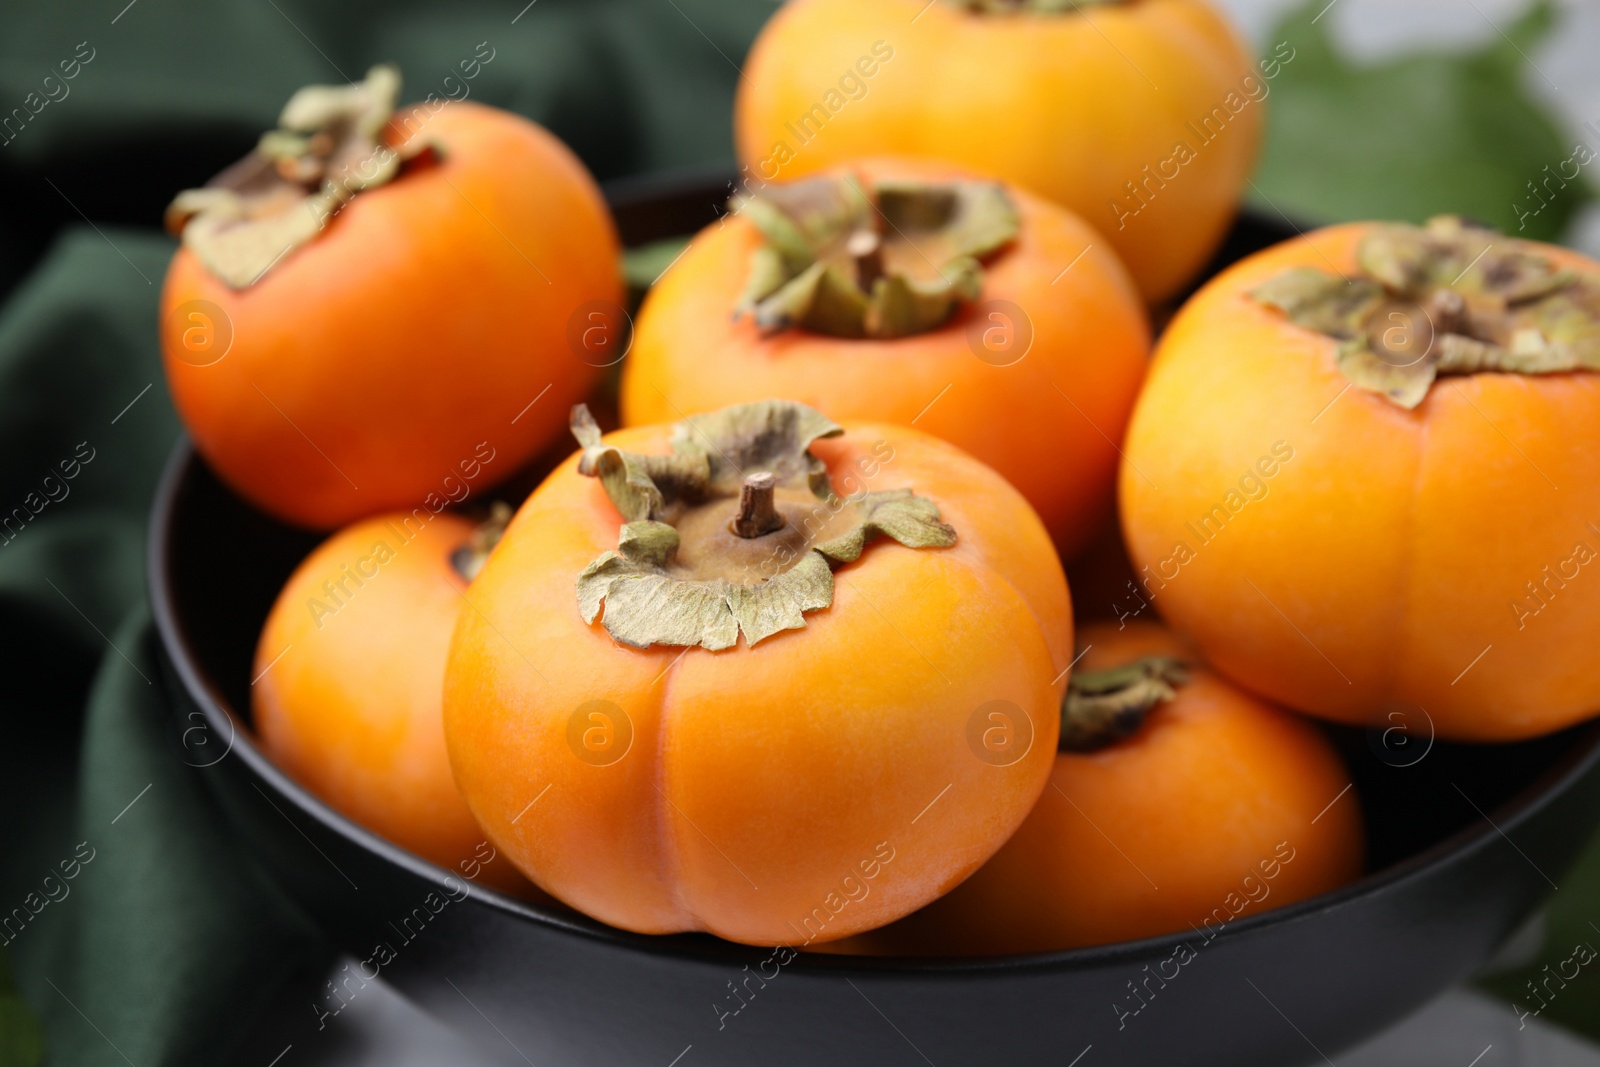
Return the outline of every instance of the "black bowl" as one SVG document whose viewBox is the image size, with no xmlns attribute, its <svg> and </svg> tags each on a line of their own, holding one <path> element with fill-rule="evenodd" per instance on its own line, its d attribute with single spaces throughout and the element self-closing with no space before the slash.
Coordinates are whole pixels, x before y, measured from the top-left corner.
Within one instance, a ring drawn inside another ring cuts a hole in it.
<svg viewBox="0 0 1600 1067">
<path fill-rule="evenodd" d="M 318 537 L 277 524 L 241 503 L 182 443 L 170 461 L 155 501 L 150 542 L 150 588 L 172 694 L 175 739 L 263 868 L 359 961 L 341 984 L 346 998 L 375 972 L 464 1032 L 508 1044 L 533 1063 L 842 1065 L 1179 1063 L 1228 1065 L 1314 1063 L 1386 1027 L 1479 968 L 1569 869 L 1600 817 L 1600 726 L 1590 724 L 1529 743 L 1489 747 L 1434 744 L 1419 729 L 1408 745 L 1353 730 L 1330 730 L 1346 754 L 1367 819 L 1372 873 L 1335 893 L 1234 921 L 1207 938 L 1195 933 L 1040 955 L 960 960 L 859 958 L 748 948 L 704 936 L 641 937 L 471 885 L 380 839 L 331 810 L 268 762 L 247 732 L 252 651 L 277 590 Z M 714 218 L 727 184 L 716 179 L 612 191 L 620 226 L 630 244 L 686 232 Z M 1282 238 L 1285 228 L 1246 215 L 1230 241 L 1223 262 Z M 341 1003 L 330 992 L 315 1011 L 334 1011 Z"/>
</svg>

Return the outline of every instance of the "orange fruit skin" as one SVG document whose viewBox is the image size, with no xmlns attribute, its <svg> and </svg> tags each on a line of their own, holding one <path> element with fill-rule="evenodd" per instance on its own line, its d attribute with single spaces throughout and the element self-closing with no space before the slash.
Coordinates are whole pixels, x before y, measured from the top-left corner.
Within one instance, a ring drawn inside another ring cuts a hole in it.
<svg viewBox="0 0 1600 1067">
<path fill-rule="evenodd" d="M 359 522 L 327 539 L 295 570 L 272 608 L 257 645 L 251 703 L 262 750 L 284 771 L 339 812 L 368 829 L 459 876 L 475 877 L 507 891 L 532 892 L 504 855 L 497 858 L 455 787 L 446 753 L 440 702 L 448 644 L 467 586 L 450 563 L 450 554 L 468 541 L 475 524 L 446 512 L 424 523 L 414 514 L 396 513 Z"/>
<path fill-rule="evenodd" d="M 734 214 L 702 232 L 648 294 L 640 313 L 632 349 L 624 365 L 621 400 L 624 425 L 643 425 L 777 395 L 797 399 L 842 420 L 871 420 L 910 425 L 955 444 L 1005 476 L 1036 509 L 1064 554 L 1069 556 L 1085 545 L 1110 507 L 1121 436 L 1146 368 L 1150 342 L 1148 320 L 1122 268 L 1088 227 L 1070 214 L 1023 192 L 1011 191 L 1022 222 L 1018 241 L 987 264 L 980 303 L 933 332 L 892 340 L 846 339 L 793 330 L 762 338 L 750 317 L 731 319 L 760 236 L 750 221 Z M 969 332 L 989 328 L 980 305 L 1001 299 L 1020 307 L 1031 324 L 1033 343 L 1018 362 L 999 367 L 977 357 Z M 845 168 L 872 181 L 890 177 L 951 178 L 959 174 L 942 165 L 880 159 Z"/>
<path fill-rule="evenodd" d="M 1024 500 L 992 472 L 957 449 L 910 429 L 868 424 L 813 446 L 839 487 L 912 488 L 935 501 L 960 537 L 948 550 L 915 550 L 881 539 L 837 573 L 832 607 L 806 615 L 806 627 L 715 653 L 696 647 L 625 648 L 579 615 L 574 582 L 587 563 L 616 545 L 621 519 L 600 485 L 565 462 L 524 505 L 473 588 L 454 637 L 445 682 L 445 724 L 452 765 L 468 804 L 495 844 L 543 889 L 593 918 L 638 933 L 704 930 L 733 941 L 759 945 L 818 943 L 887 923 L 940 895 L 987 859 L 1019 824 L 1044 785 L 1059 725 L 1053 714 L 1071 651 L 1067 587 L 1045 531 Z M 1011 700 L 1033 724 L 1032 747 L 1007 767 L 985 762 L 969 747 L 966 729 L 976 709 L 992 700 Z M 612 739 L 632 727 L 627 749 L 606 766 L 584 761 L 568 732 L 596 699 L 611 702 Z M 667 452 L 667 426 L 626 429 L 606 439 L 634 452 Z M 892 455 L 865 479 L 860 465 L 886 447 Z"/>
<path fill-rule="evenodd" d="M 1600 378 L 1589 372 L 1535 376 L 1490 373 L 1439 378 L 1419 407 L 1409 412 L 1348 383 L 1335 364 L 1336 342 L 1298 327 L 1245 294 L 1290 266 L 1354 272 L 1356 246 L 1371 224 L 1350 224 L 1314 232 L 1249 258 L 1212 281 L 1179 314 L 1165 335 L 1128 432 L 1120 498 L 1128 549 L 1156 608 L 1222 672 L 1276 702 L 1344 722 L 1386 725 L 1397 710 L 1420 732 L 1464 741 L 1504 741 L 1532 737 L 1570 725 L 1600 710 L 1600 664 L 1588 646 L 1600 622 L 1600 585 L 1573 558 L 1578 545 L 1600 551 L 1600 448 L 1591 445 L 1600 410 Z M 1195 526 L 1278 441 L 1294 455 L 1263 482 L 1268 493 L 1236 511 L 1202 543 Z M 1600 266 L 1568 250 L 1542 245 L 1539 250 L 1558 264 L 1589 273 Z M 1173 559 L 1179 542 L 1189 546 L 1189 562 Z"/>
<path fill-rule="evenodd" d="M 1155 0 L 1094 7 L 1089 15 L 983 16 L 925 0 L 796 0 L 777 10 L 746 59 L 735 108 L 736 146 L 752 180 L 792 180 L 859 157 L 888 154 L 945 160 L 1020 185 L 1075 212 L 1094 226 L 1128 266 L 1143 296 L 1153 302 L 1174 295 L 1205 264 L 1230 226 L 1260 140 L 1268 84 L 1225 19 L 1205 0 Z M 1180 142 L 1193 153 L 1186 163 L 1174 154 Z"/>
<path fill-rule="evenodd" d="M 1365 851 L 1360 810 L 1354 791 L 1339 796 L 1351 780 L 1333 748 L 1312 724 L 1257 699 L 1199 666 L 1171 700 L 1153 709 L 1140 732 L 1093 753 L 1058 753 L 1049 785 L 1020 829 L 991 860 L 952 892 L 904 921 L 837 947 L 862 953 L 982 955 L 1049 951 L 1200 930 L 1194 948 L 1231 920 L 1332 890 L 1360 875 Z M 1076 670 L 1097 670 L 1154 654 L 1192 657 L 1192 652 L 1157 624 L 1134 620 L 1124 630 L 1104 621 L 1084 625 L 1078 640 L 1090 646 Z"/>
<path fill-rule="evenodd" d="M 568 319 L 588 300 L 621 300 L 617 239 L 599 191 L 581 164 L 554 136 L 518 116 L 470 103 L 450 103 L 429 117 L 421 106 L 399 112 L 426 116 L 413 136 L 439 145 L 441 162 L 417 165 L 387 185 L 358 193 L 312 242 L 286 255 L 252 286 L 236 292 L 215 278 L 187 248 L 174 255 L 161 299 L 164 364 L 174 403 L 203 457 L 234 490 L 276 518 L 325 530 L 377 512 L 418 506 L 484 442 L 500 457 L 486 474 L 501 479 L 564 430 L 567 409 L 589 392 L 600 371 L 579 359 L 567 342 Z M 188 301 L 208 300 L 231 322 L 232 345 L 218 361 L 200 367 L 185 346 Z M 404 139 L 396 121 L 390 141 Z"/>
</svg>

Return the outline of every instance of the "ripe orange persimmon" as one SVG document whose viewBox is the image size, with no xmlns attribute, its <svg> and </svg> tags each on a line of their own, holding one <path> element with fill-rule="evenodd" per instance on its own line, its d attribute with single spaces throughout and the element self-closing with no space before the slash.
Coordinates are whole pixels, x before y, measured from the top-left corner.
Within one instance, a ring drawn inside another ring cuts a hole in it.
<svg viewBox="0 0 1600 1067">
<path fill-rule="evenodd" d="M 445 683 L 445 736 L 461 793 L 494 843 L 542 888 L 593 918 L 640 933 L 704 930 L 734 941 L 767 945 L 825 941 L 884 924 L 932 900 L 984 862 L 1024 818 L 1048 775 L 1071 628 L 1066 584 L 1044 529 L 1023 499 L 992 471 L 949 445 L 905 427 L 857 424 L 847 432 L 800 404 L 772 400 L 604 438 L 580 407 L 573 424 L 584 451 L 557 469 L 523 506 L 473 587 L 454 636 Z"/>
<path fill-rule="evenodd" d="M 1038 804 L 1023 825 L 992 859 L 952 892 L 901 922 L 836 947 L 865 953 L 981 955 L 1047 951 L 1183 932 L 1192 954 L 1234 919 L 1326 892 L 1360 875 L 1365 851 L 1360 810 L 1346 770 L 1330 743 L 1309 722 L 1269 706 L 1195 663 L 1190 650 L 1157 624 L 1135 621 L 1123 628 L 1104 622 L 1086 624 L 1078 637 L 1084 648 L 1063 712 L 1063 749 Z"/>
<path fill-rule="evenodd" d="M 1147 597 L 1219 670 L 1276 702 L 1343 721 L 1384 725 L 1395 710 L 1453 740 L 1512 740 L 1560 729 L 1600 710 L 1600 663 L 1588 645 L 1600 622 L 1600 581 L 1586 569 L 1600 546 L 1600 450 L 1593 447 L 1600 392 L 1600 266 L 1577 254 L 1440 217 L 1424 227 L 1362 223 L 1324 229 L 1248 258 L 1203 288 L 1169 326 L 1129 431 L 1120 486 L 1125 535 Z"/>
<path fill-rule="evenodd" d="M 258 641 L 252 699 L 254 722 L 263 750 L 288 774 L 351 820 L 452 872 L 518 892 L 532 890 L 504 856 L 498 858 L 456 790 L 446 755 L 440 701 L 448 645 L 472 570 L 487 547 L 481 528 L 459 515 L 420 510 L 364 520 L 333 535 L 301 563 L 279 595 Z"/>
<path fill-rule="evenodd" d="M 795 0 L 777 11 L 750 51 L 736 101 L 736 143 L 749 177 L 763 181 L 796 179 L 862 156 L 888 154 L 940 159 L 1025 187 L 1078 213 L 1099 231 L 1126 263 L 1146 300 L 1161 300 L 1178 292 L 1216 250 L 1231 223 L 1258 146 L 1269 79 L 1294 58 L 1292 49 L 1253 65 L 1242 41 L 1207 0 L 1136 0 L 1079 4 L 1052 0 Z"/>
<path fill-rule="evenodd" d="M 1110 508 L 1120 437 L 1147 364 L 1149 324 L 1122 267 L 1087 226 L 1069 213 L 1026 193 L 968 178 L 941 164 L 870 160 L 820 178 L 758 190 L 740 201 L 740 210 L 701 233 L 646 297 L 622 378 L 622 412 L 625 425 L 647 424 L 769 396 L 793 397 L 842 419 L 910 424 L 959 446 L 1006 477 L 1033 504 L 1065 555 L 1078 551 Z M 867 253 L 853 256 L 849 244 L 865 239 Z M 810 245 L 797 247 L 791 229 L 806 235 Z M 786 262 L 766 274 L 764 263 L 780 258 Z"/>
<path fill-rule="evenodd" d="M 503 457 L 491 480 L 506 476 L 560 433 L 566 408 L 587 394 L 606 359 L 573 341 L 571 324 L 612 323 L 622 294 L 615 233 L 597 188 L 579 161 L 548 132 L 518 116 L 472 103 L 416 104 L 391 117 L 399 76 L 380 66 L 359 86 L 301 90 L 257 150 L 202 189 L 180 195 L 167 217 L 185 240 L 170 266 L 161 302 L 165 370 L 175 404 L 204 458 L 233 489 L 275 517 L 323 530 L 384 510 L 417 506 L 484 441 Z"/>
</svg>

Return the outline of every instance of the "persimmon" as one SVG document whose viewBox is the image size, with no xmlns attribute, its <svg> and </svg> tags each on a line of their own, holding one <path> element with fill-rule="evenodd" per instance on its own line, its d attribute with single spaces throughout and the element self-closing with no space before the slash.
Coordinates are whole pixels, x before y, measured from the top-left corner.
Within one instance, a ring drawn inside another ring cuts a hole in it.
<svg viewBox="0 0 1600 1067">
<path fill-rule="evenodd" d="M 517 115 L 469 103 L 417 104 L 393 114 L 400 77 L 389 67 L 376 67 L 361 85 L 301 89 L 256 150 L 201 189 L 182 193 L 168 210 L 167 224 L 184 239 L 169 268 L 161 302 L 165 373 L 177 408 L 204 459 L 235 491 L 281 520 L 327 530 L 363 516 L 418 505 L 484 442 L 503 457 L 489 480 L 507 476 L 561 432 L 566 407 L 587 394 L 606 359 L 592 349 L 621 310 L 617 239 L 598 189 L 579 161 L 549 133 Z"/>
<path fill-rule="evenodd" d="M 457 514 L 420 509 L 362 520 L 330 537 L 299 565 L 276 599 L 257 644 L 252 702 L 254 724 L 264 752 L 283 770 L 339 812 L 377 834 L 446 869 L 512 891 L 532 890 L 510 862 L 496 854 L 455 788 L 445 748 L 441 696 L 448 645 L 469 582 L 510 514 L 479 525 Z"/>
<path fill-rule="evenodd" d="M 1312 724 L 1259 700 L 1206 669 L 1186 646 L 1158 624 L 1135 620 L 1120 627 L 1104 621 L 1085 624 L 1078 637 L 1084 648 L 1062 708 L 1061 746 L 1049 784 L 1024 824 L 990 861 L 950 893 L 899 923 L 832 947 L 861 953 L 980 955 L 1049 951 L 1181 932 L 1194 953 L 1234 919 L 1330 891 L 1360 875 L 1365 848 L 1359 804 L 1338 753 Z"/>
<path fill-rule="evenodd" d="M 950 445 L 902 426 L 837 424 L 795 402 L 769 401 L 602 437 L 584 408 L 573 413 L 581 449 L 525 502 L 473 587 L 454 636 L 445 681 L 445 727 L 452 765 L 465 800 L 496 846 L 544 890 L 595 919 L 639 933 L 703 930 L 733 941 L 764 945 L 827 941 L 885 923 L 933 899 L 984 862 L 1026 816 L 1047 776 L 1071 631 L 1067 586 L 1046 533 L 1027 503 L 995 473 Z"/>
<path fill-rule="evenodd" d="M 1600 265 L 1569 250 L 1512 239 L 1449 217 L 1425 226 L 1361 223 L 1320 230 L 1248 258 L 1205 286 L 1170 324 L 1131 423 L 1121 484 L 1124 530 L 1146 596 L 1219 670 L 1276 702 L 1341 721 L 1382 725 L 1397 710 L 1446 739 L 1492 741 L 1528 738 L 1570 725 L 1600 710 L 1600 664 L 1587 645 L 1600 622 L 1600 580 L 1586 572 L 1600 542 L 1600 452 L 1591 443 L 1600 412 Z"/>
<path fill-rule="evenodd" d="M 1121 266 L 1088 227 L 1065 210 L 998 183 L 970 179 L 943 165 L 898 161 L 867 161 L 823 177 L 764 188 L 738 200 L 738 212 L 700 233 L 644 300 L 622 382 L 622 415 L 626 425 L 648 424 L 770 396 L 793 397 L 839 418 L 912 424 L 965 450 L 1010 480 L 1037 510 L 1065 555 L 1084 545 L 1110 507 L 1119 440 L 1145 369 L 1149 345 L 1148 320 Z"/>
<path fill-rule="evenodd" d="M 885 154 L 944 160 L 1031 190 L 1086 218 L 1125 262 L 1145 299 L 1159 301 L 1180 291 L 1219 246 L 1230 225 L 1257 151 L 1269 81 L 1294 54 L 1280 52 L 1256 65 L 1226 19 L 1207 0 L 1136 0 L 1084 3 L 1056 0 L 796 0 L 779 8 L 752 46 L 736 98 L 735 141 L 746 172 L 758 182 L 801 178 L 860 157 Z"/>
</svg>

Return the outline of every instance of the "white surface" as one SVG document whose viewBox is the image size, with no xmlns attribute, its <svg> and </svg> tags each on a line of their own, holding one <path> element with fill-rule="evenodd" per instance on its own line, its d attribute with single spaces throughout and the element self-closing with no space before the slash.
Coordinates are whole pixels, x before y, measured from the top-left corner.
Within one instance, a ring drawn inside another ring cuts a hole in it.
<svg viewBox="0 0 1600 1067">
<path fill-rule="evenodd" d="M 236 1067 L 518 1067 L 528 1062 L 510 1046 L 480 1049 L 419 1010 L 379 979 L 373 982 L 320 1032 L 305 1027 L 306 994 L 284 996 L 233 1060 Z M 1376 1039 L 1332 1058 L 1336 1067 L 1600 1067 L 1600 1048 L 1534 1018 L 1522 1029 L 1514 1013 L 1503 1004 L 1473 991 L 1454 990 Z M 561 1067 L 620 1067 L 612 1064 L 567 1065 Z M 495 1035 L 485 1027 L 485 1039 L 495 1041 Z"/>
<path fill-rule="evenodd" d="M 1600 1048 L 1553 1026 L 1532 1020 L 1522 1029 L 1515 1014 L 1503 1004 L 1475 992 L 1456 989 L 1373 1041 L 1336 1057 L 1338 1067 L 1494 1067 L 1592 1067 L 1600 1064 Z"/>
<path fill-rule="evenodd" d="M 314 989 L 290 994 L 277 1004 L 234 1059 L 234 1067 L 457 1067 L 520 1067 L 526 1062 L 509 1047 L 500 1055 L 476 1046 L 412 1004 L 379 978 L 362 988 L 359 996 L 320 1030 L 304 1027 Z M 357 962 L 347 956 L 330 967 L 330 976 L 343 964 Z"/>
</svg>

